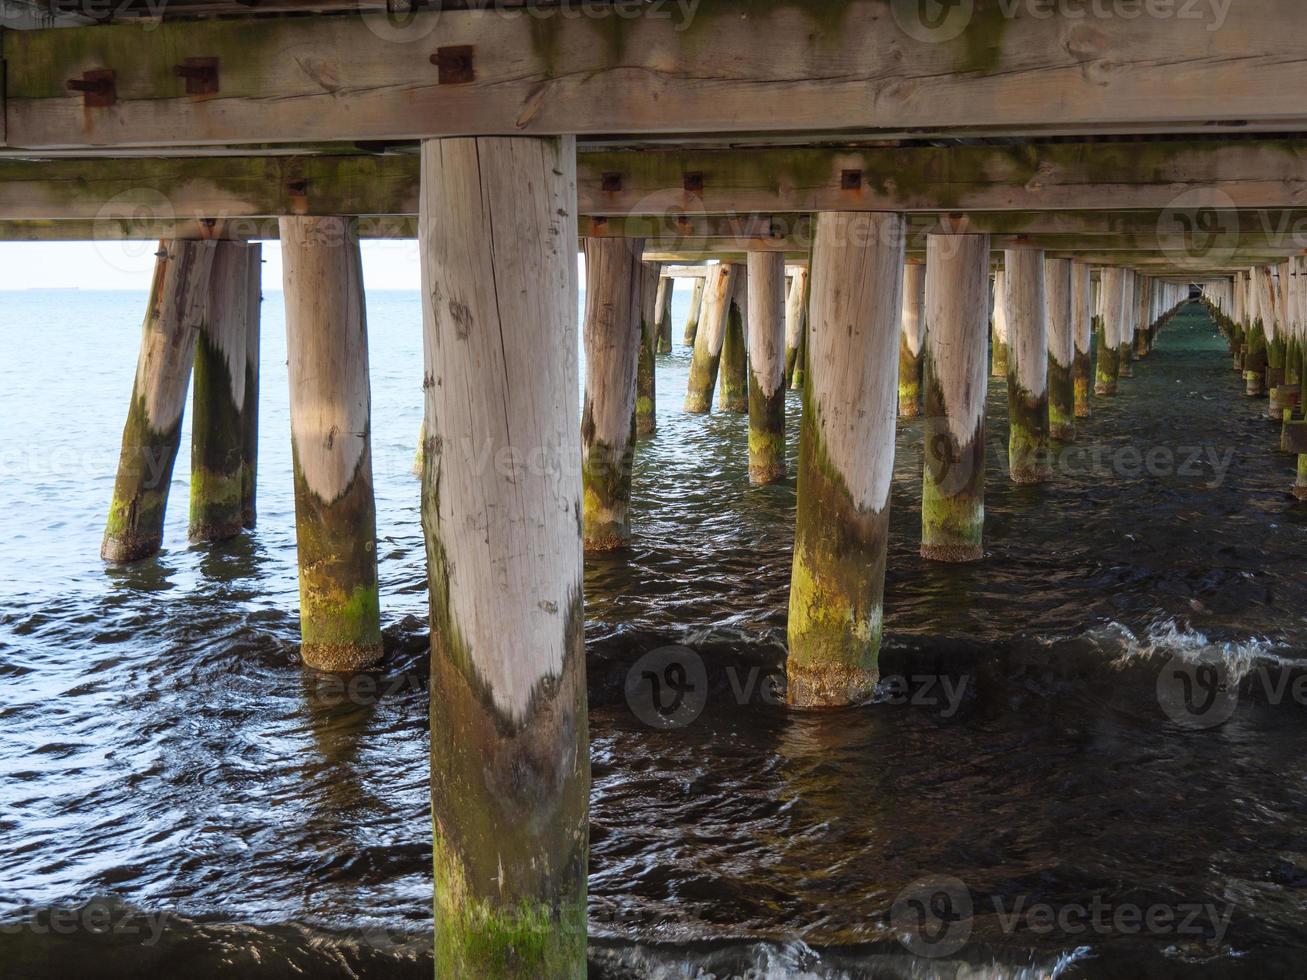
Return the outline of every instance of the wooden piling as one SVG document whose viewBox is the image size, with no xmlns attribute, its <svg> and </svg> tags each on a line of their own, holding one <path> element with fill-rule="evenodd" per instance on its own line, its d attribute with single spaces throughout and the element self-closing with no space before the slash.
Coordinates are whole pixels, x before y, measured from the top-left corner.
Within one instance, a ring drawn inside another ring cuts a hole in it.
<svg viewBox="0 0 1307 980">
<path fill-rule="evenodd" d="M 799 332 L 799 347 L 795 351 L 795 369 L 789 375 L 789 391 L 803 391 L 805 380 L 808 376 L 808 324 L 810 319 L 809 304 L 812 300 L 812 276 L 805 270 L 801 278 L 796 278 L 793 291 L 799 291 L 799 312 L 797 322 L 797 332 Z"/>
<path fill-rule="evenodd" d="M 1240 274 L 1242 303 L 1241 325 L 1243 344 L 1240 358 L 1238 360 L 1238 370 L 1245 379 L 1252 363 L 1259 360 L 1261 365 L 1259 374 L 1265 370 L 1265 351 L 1264 338 L 1260 329 L 1255 329 L 1257 303 L 1252 269 Z"/>
<path fill-rule="evenodd" d="M 584 548 L 588 551 L 609 551 L 626 547 L 630 540 L 629 506 L 636 423 L 637 370 L 647 344 L 642 343 L 641 298 L 643 239 L 587 238 L 584 243 L 587 280 L 584 325 L 585 363 L 585 392 L 581 426 Z M 652 352 L 648 353 L 648 370 L 652 374 Z"/>
<path fill-rule="evenodd" d="M 749 475 L 751 483 L 761 485 L 777 482 L 785 477 L 785 379 L 784 372 L 785 334 L 785 258 L 781 252 L 750 252 L 747 259 L 748 317 L 748 347 Z"/>
<path fill-rule="evenodd" d="M 1259 309 L 1269 312 L 1269 316 L 1264 312 L 1267 346 L 1267 360 L 1265 389 L 1273 397 L 1285 381 L 1287 348 L 1286 335 L 1287 318 L 1282 287 L 1287 277 L 1279 266 L 1266 268 L 1266 274 L 1269 294 L 1259 294 Z M 1269 416 L 1280 422 L 1280 411 L 1268 408 Z"/>
<path fill-rule="evenodd" d="M 1051 439 L 1065 443 L 1074 442 L 1076 438 L 1075 390 L 1073 372 L 1074 343 L 1073 278 L 1072 262 L 1068 259 L 1045 259 L 1045 288 L 1048 337 L 1048 360 L 1047 375 L 1049 435 Z"/>
<path fill-rule="evenodd" d="M 1092 416 L 1093 370 L 1093 358 L 1092 354 L 1094 319 L 1091 273 L 1090 265 L 1074 261 L 1072 268 L 1072 329 L 1074 341 L 1073 365 L 1074 413 L 1076 418 L 1088 418 Z"/>
<path fill-rule="evenodd" d="M 806 382 L 801 434 L 796 527 L 789 609 L 788 703 L 797 706 L 829 706 L 863 702 L 874 693 L 881 636 L 884 578 L 897 406 L 897 359 L 904 253 L 902 215 L 886 213 L 827 212 L 817 215 L 813 250 Z"/>
<path fill-rule="evenodd" d="M 643 262 L 637 274 L 635 285 L 637 293 L 640 339 L 637 363 L 635 412 L 635 428 L 637 436 L 650 436 L 656 430 L 656 383 L 655 360 L 659 343 L 658 300 L 661 282 L 670 281 L 661 279 L 661 262 Z"/>
<path fill-rule="evenodd" d="M 748 292 L 746 268 L 742 265 L 737 265 L 734 277 L 736 281 L 730 298 L 721 353 L 718 398 L 718 407 L 722 411 L 738 414 L 747 414 L 749 406 L 747 348 L 745 332 Z"/>
<path fill-rule="evenodd" d="M 1299 408 L 1303 408 L 1302 387 L 1307 380 L 1307 372 L 1304 368 L 1304 336 L 1307 332 L 1307 260 L 1302 256 L 1295 256 L 1291 262 L 1288 293 L 1289 297 L 1290 327 L 1286 356 L 1286 384 L 1299 386 Z"/>
<path fill-rule="evenodd" d="M 573 138 L 514 137 L 429 140 L 422 143 L 419 243 L 422 264 L 426 418 L 430 436 L 422 499 L 431 602 L 431 793 L 434 839 L 435 975 L 441 978 L 584 978 L 586 974 L 586 893 L 589 775 L 582 597 L 581 464 L 577 434 L 577 312 L 575 146 Z M 476 462 L 486 448 L 512 465 L 484 467 Z"/>
<path fill-rule="evenodd" d="M 1231 303 L 1231 319 L 1233 323 L 1233 330 L 1231 338 L 1233 369 L 1242 376 L 1248 339 L 1247 334 L 1247 312 L 1248 292 L 1247 273 L 1237 272 L 1233 276 Z"/>
<path fill-rule="evenodd" d="M 1300 261 L 1301 257 L 1294 257 L 1287 266 L 1286 272 L 1282 275 L 1285 291 L 1286 323 L 1285 342 L 1285 384 L 1290 385 L 1302 385 L 1301 359 L 1302 351 L 1300 341 L 1302 325 L 1299 297 Z"/>
<path fill-rule="evenodd" d="M 922 558 L 943 562 L 972 562 L 983 558 L 987 354 L 986 331 L 989 308 L 989 238 L 983 235 L 927 236 L 924 369 L 925 449 L 922 508 Z"/>
<path fill-rule="evenodd" d="M 1046 483 L 1052 475 L 1049 447 L 1048 370 L 1048 334 L 1043 251 L 1034 249 L 1008 249 L 1005 255 L 1006 277 L 1006 301 L 1010 349 L 1008 379 L 1009 425 L 1009 458 L 1011 479 L 1018 484 Z"/>
<path fill-rule="evenodd" d="M 154 555 L 161 547 L 163 525 L 198 332 L 205 314 L 213 248 L 210 242 L 167 240 L 160 242 L 145 316 L 131 401 L 123 436 L 115 487 L 100 553 L 106 561 L 130 562 Z"/>
<path fill-rule="evenodd" d="M 730 302 L 738 276 L 735 265 L 721 264 L 712 267 L 707 276 L 702 303 L 702 311 L 696 333 L 684 408 L 687 413 L 704 414 L 710 411 L 717 379 Z"/>
<path fill-rule="evenodd" d="M 1117 366 L 1118 378 L 1133 378 L 1132 360 L 1135 334 L 1138 328 L 1137 319 L 1138 310 L 1137 293 L 1137 275 L 1134 269 L 1123 269 L 1122 304 L 1120 326 L 1117 338 Z"/>
<path fill-rule="evenodd" d="M 671 310 L 675 284 L 675 279 L 668 277 L 659 279 L 656 289 L 656 295 L 654 317 L 657 327 L 657 335 L 656 354 L 671 354 L 672 346 L 672 315 Z"/>
<path fill-rule="evenodd" d="M 1097 351 L 1096 396 L 1111 397 L 1117 394 L 1118 388 L 1121 327 L 1125 300 L 1126 270 L 1118 267 L 1104 267 L 1101 272 L 1098 313 L 1100 327 L 1097 339 Z"/>
<path fill-rule="evenodd" d="M 1269 337 L 1273 329 L 1274 305 L 1269 269 L 1265 267 L 1255 267 L 1250 270 L 1248 313 L 1250 324 L 1247 335 L 1244 363 L 1244 376 L 1246 384 L 1246 392 L 1249 397 L 1262 397 L 1266 392 L 1266 376 L 1270 363 Z"/>
<path fill-rule="evenodd" d="M 1151 351 L 1152 335 L 1155 325 L 1155 318 L 1152 314 L 1152 280 L 1141 272 L 1136 279 L 1136 302 L 1139 312 L 1137 318 L 1138 329 L 1135 337 L 1134 358 L 1140 360 L 1145 359 Z"/>
<path fill-rule="evenodd" d="M 808 269 L 800 267 L 795 269 L 791 277 L 786 298 L 785 323 L 785 384 L 795 389 L 795 378 L 797 373 L 801 387 L 802 375 L 801 347 L 807 319 L 808 285 Z"/>
<path fill-rule="evenodd" d="M 356 220 L 332 217 L 282 217 L 279 221 L 283 266 L 299 576 L 302 658 L 306 666 L 326 671 L 354 671 L 376 663 L 382 656 L 370 439 L 370 392 L 365 304 Z"/>
<path fill-rule="evenodd" d="M 246 354 L 244 400 L 242 412 L 243 431 L 242 444 L 243 465 L 242 476 L 242 524 L 247 529 L 253 529 L 257 522 L 257 486 L 260 386 L 261 310 L 262 304 L 262 245 L 256 242 L 247 245 L 244 253 L 248 264 L 246 299 Z"/>
<path fill-rule="evenodd" d="M 697 278 L 693 280 L 686 323 L 684 329 L 682 345 L 686 347 L 694 347 L 701 315 L 706 280 L 702 278 Z"/>
<path fill-rule="evenodd" d="M 189 538 L 193 542 L 210 542 L 234 537 L 244 528 L 245 480 L 245 410 L 248 364 L 247 355 L 250 277 L 251 268 L 245 243 L 233 241 L 214 241 L 205 315 L 197 335 L 194 361 Z"/>
<path fill-rule="evenodd" d="M 993 377 L 1006 379 L 1009 373 L 1009 332 L 1006 295 L 1006 271 L 1001 269 L 995 271 L 993 276 L 992 315 L 992 364 L 991 373 Z"/>
<path fill-rule="evenodd" d="M 924 262 L 910 260 L 905 266 L 904 279 L 902 321 L 899 355 L 899 417 L 912 418 L 920 415 L 922 398 L 924 309 L 927 272 Z"/>
<path fill-rule="evenodd" d="M 424 421 L 420 427 L 418 440 L 412 470 L 412 474 L 420 478 L 423 473 L 425 465 L 426 426 Z"/>
</svg>

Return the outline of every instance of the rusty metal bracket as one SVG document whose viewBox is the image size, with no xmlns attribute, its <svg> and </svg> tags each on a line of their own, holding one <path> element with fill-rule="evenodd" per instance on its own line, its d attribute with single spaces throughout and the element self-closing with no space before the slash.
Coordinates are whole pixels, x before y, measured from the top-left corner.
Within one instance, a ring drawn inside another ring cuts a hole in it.
<svg viewBox="0 0 1307 980">
<path fill-rule="evenodd" d="M 200 95 L 215 94 L 219 92 L 218 59 L 214 57 L 195 57 L 184 59 L 183 63 L 174 67 L 173 72 L 175 76 L 185 79 L 187 95 Z"/>
<path fill-rule="evenodd" d="M 292 177 L 286 181 L 285 186 L 289 205 L 293 214 L 305 214 L 308 210 L 308 180 L 300 177 Z"/>
<path fill-rule="evenodd" d="M 115 72 L 111 69 L 95 69 L 85 71 L 80 79 L 71 79 L 66 82 L 69 90 L 83 93 L 84 106 L 88 108 L 108 107 L 114 105 L 116 100 Z"/>
<path fill-rule="evenodd" d="M 475 81 L 474 48 L 469 45 L 439 47 L 434 55 L 430 55 L 430 60 L 438 69 L 438 84 L 445 85 L 467 84 Z"/>
</svg>

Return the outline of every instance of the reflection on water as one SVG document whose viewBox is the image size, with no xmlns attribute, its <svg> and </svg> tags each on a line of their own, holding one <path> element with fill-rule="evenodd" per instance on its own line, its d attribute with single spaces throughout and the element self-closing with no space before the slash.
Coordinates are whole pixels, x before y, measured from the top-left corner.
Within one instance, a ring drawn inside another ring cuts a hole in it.
<svg viewBox="0 0 1307 980">
<path fill-rule="evenodd" d="M 1305 941 L 1307 706 L 1300 704 L 1307 514 L 1287 493 L 1293 473 L 1204 317 L 1181 319 L 1114 401 L 1099 400 L 1052 488 L 1013 488 L 1004 474 L 1005 392 L 993 386 L 986 561 L 970 567 L 929 566 L 917 557 L 921 422 L 901 426 L 894 490 L 883 672 L 903 682 L 867 709 L 800 714 L 775 706 L 767 680 L 782 667 L 795 486 L 749 487 L 744 418 L 681 414 L 689 353 L 680 347 L 659 362 L 659 431 L 637 454 L 632 552 L 586 562 L 594 778 L 590 890 L 593 976 L 1296 976 Z M 144 972 L 278 976 L 429 976 L 430 846 L 426 748 L 425 571 L 411 454 L 421 413 L 417 294 L 370 295 L 379 542 L 388 658 L 377 672 L 345 680 L 304 675 L 298 664 L 293 522 L 280 296 L 267 296 L 258 533 L 210 549 L 185 546 L 186 465 L 178 465 L 165 552 L 155 561 L 107 571 L 97 561 L 142 296 L 10 294 L 0 310 L 7 348 L 1 409 L 22 438 L 5 452 L 0 554 L 7 598 L 0 610 L 0 821 L 5 871 L 0 884 L 0 974 L 113 976 Z M 626 672 L 644 652 L 683 643 L 705 664 L 706 696 L 685 728 L 652 729 L 626 702 Z M 930 949 L 909 952 L 901 917 L 944 911 Z M 1208 715 L 1184 713 L 1212 677 L 1229 683 Z M 789 403 L 792 464 L 799 404 Z"/>
</svg>

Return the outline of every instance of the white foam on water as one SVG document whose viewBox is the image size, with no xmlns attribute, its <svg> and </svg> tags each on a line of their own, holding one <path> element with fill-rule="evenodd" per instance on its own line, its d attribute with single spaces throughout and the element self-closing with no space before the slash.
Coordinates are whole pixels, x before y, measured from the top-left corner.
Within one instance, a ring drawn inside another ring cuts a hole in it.
<svg viewBox="0 0 1307 980">
<path fill-rule="evenodd" d="M 913 980 L 1055 980 L 1077 962 L 1093 955 L 1087 946 L 1019 964 L 943 958 L 935 959 L 916 957 L 908 953 L 829 954 L 828 959 L 800 939 L 784 944 L 762 942 L 740 947 L 725 947 L 709 952 L 678 952 L 672 949 L 635 946 L 606 949 L 602 959 L 649 980 L 820 980 L 851 980 L 874 967 L 875 975 Z"/>
<path fill-rule="evenodd" d="M 1086 633 L 1085 637 L 1106 650 L 1117 653 L 1112 664 L 1120 666 L 1157 657 L 1178 658 L 1191 664 L 1216 664 L 1225 668 L 1231 681 L 1237 683 L 1257 668 L 1269 665 L 1307 667 L 1307 660 L 1287 657 L 1277 652 L 1277 645 L 1264 637 L 1252 637 L 1231 641 L 1212 641 L 1206 634 L 1170 619 L 1162 619 L 1151 624 L 1142 636 L 1137 636 L 1128 627 L 1113 621 Z"/>
</svg>

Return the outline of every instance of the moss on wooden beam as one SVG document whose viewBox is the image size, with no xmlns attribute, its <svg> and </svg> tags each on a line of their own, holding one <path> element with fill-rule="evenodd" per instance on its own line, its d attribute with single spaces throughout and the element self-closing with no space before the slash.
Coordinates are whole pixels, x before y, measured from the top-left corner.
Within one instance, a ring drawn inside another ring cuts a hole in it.
<svg viewBox="0 0 1307 980">
<path fill-rule="evenodd" d="M 1307 238 L 1307 210 L 1301 210 L 1298 174 L 1307 171 L 1307 138 L 1224 142 L 1195 141 L 884 147 L 755 148 L 585 152 L 578 156 L 578 208 L 592 237 L 644 237 L 674 247 L 734 242 L 741 250 L 804 250 L 811 246 L 810 210 L 922 212 L 910 223 L 910 243 L 928 232 L 1064 236 L 1041 243 L 1050 249 L 1111 235 L 1123 247 L 1168 249 L 1185 259 L 1194 246 L 1209 254 L 1227 246 L 1293 248 Z M 0 159 L 0 220 L 80 219 L 98 221 L 107 237 L 121 237 L 144 222 L 243 218 L 286 214 L 412 216 L 417 208 L 418 165 L 411 153 L 268 156 Z M 1220 210 L 1214 232 L 1191 239 L 1186 229 L 1211 210 Z M 1142 209 L 1126 219 L 1121 208 Z"/>
<path fill-rule="evenodd" d="M 9 66 L 8 139 L 13 146 L 50 147 L 381 139 L 490 134 L 644 136 L 797 132 L 1030 134 L 1035 132 L 1206 131 L 1219 124 L 1288 129 L 1305 121 L 1300 90 L 1307 9 L 1297 0 L 1230 5 L 1217 16 L 1105 16 L 1087 23 L 1082 12 L 988 3 L 952 5 L 938 24 L 924 22 L 915 4 L 870 0 L 715 0 L 701 4 L 620 5 L 538 10 L 423 10 L 399 24 L 384 13 L 319 16 L 227 17 L 5 32 L 2 53 Z M 87 111 L 65 82 L 94 67 L 116 72 L 116 103 Z M 219 92 L 190 96 L 173 68 L 185 57 L 218 58 Z M 437 57 L 437 49 L 465 49 L 454 67 Z M 1257 51 L 1256 78 L 1250 83 L 1247 51 Z"/>
<path fill-rule="evenodd" d="M 738 211 L 932 211 L 1154 209 L 1161 214 L 1210 208 L 1293 207 L 1301 202 L 1292 178 L 1307 164 L 1307 142 L 1293 138 L 1233 142 L 1187 141 L 1099 143 L 1079 142 L 861 148 L 799 147 L 584 153 L 578 175 L 578 194 L 582 212 L 594 215 L 630 213 L 633 207 L 694 215 Z M 684 190 L 687 175 L 694 175 L 695 191 Z"/>
<path fill-rule="evenodd" d="M 338 215 L 409 215 L 417 213 L 418 162 L 410 156 L 357 154 L 328 156 L 265 156 L 192 158 L 56 159 L 37 161 L 0 159 L 0 219 L 91 219 L 109 236 L 114 238 L 113 229 L 149 221 L 171 221 L 293 214 Z"/>
</svg>

